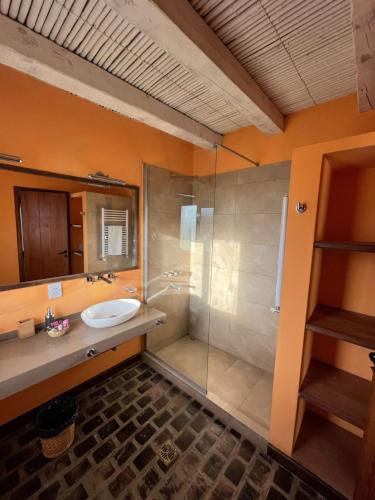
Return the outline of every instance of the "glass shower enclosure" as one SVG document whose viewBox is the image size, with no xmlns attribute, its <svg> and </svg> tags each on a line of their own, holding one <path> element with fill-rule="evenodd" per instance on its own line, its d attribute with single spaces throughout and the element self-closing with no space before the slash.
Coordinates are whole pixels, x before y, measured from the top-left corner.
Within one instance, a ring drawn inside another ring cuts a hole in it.
<svg viewBox="0 0 375 500">
<path fill-rule="evenodd" d="M 255 166 L 237 155 L 220 149 L 216 151 L 215 158 L 206 152 L 194 160 L 198 175 L 182 175 L 176 171 L 145 165 L 144 179 L 145 239 L 144 265 L 145 271 L 145 296 L 147 303 L 167 313 L 167 324 L 147 334 L 146 350 L 153 356 L 180 376 L 185 378 L 213 402 L 259 434 L 267 437 L 271 409 L 273 378 L 277 336 L 279 296 L 282 261 L 279 245 L 285 230 L 287 198 L 289 188 L 290 162 Z"/>
<path fill-rule="evenodd" d="M 148 304 L 167 313 L 167 323 L 161 327 L 147 335 L 147 351 L 189 380 L 199 390 L 206 392 L 207 388 L 209 320 L 209 313 L 214 204 L 215 174 L 203 176 L 186 175 L 154 166 L 144 165 L 144 172 L 144 265 L 145 270 L 144 281 L 145 298 Z"/>
</svg>

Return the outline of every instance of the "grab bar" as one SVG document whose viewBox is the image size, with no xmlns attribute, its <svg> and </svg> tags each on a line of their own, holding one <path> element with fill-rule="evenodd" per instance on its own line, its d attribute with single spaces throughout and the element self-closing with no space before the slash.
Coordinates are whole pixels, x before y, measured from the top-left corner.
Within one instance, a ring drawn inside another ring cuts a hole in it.
<svg viewBox="0 0 375 500">
<path fill-rule="evenodd" d="M 281 295 L 282 279 L 283 267 L 285 248 L 285 243 L 286 229 L 287 219 L 288 201 L 288 197 L 286 194 L 283 198 L 282 205 L 281 228 L 280 235 L 278 256 L 277 273 L 276 287 L 275 294 L 275 303 L 273 307 L 271 307 L 271 311 L 275 313 L 280 313 L 280 303 Z"/>
</svg>

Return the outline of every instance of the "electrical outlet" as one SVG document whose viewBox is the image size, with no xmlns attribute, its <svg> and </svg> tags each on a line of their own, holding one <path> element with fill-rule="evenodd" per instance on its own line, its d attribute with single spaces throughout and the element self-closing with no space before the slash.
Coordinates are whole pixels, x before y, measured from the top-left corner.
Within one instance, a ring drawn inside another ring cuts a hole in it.
<svg viewBox="0 0 375 500">
<path fill-rule="evenodd" d="M 62 297 L 62 286 L 61 282 L 56 282 L 48 284 L 48 298 L 51 299 Z"/>
</svg>

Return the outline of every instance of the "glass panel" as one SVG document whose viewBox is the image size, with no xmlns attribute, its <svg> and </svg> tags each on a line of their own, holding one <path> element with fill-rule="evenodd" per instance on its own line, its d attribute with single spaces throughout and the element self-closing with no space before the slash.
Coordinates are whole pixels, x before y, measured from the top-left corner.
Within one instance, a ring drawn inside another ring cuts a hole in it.
<svg viewBox="0 0 375 500">
<path fill-rule="evenodd" d="M 183 175 L 178 172 L 152 166 L 145 166 L 145 295 L 147 304 L 167 313 L 167 323 L 147 335 L 147 351 L 153 354 L 205 391 L 207 387 L 207 378 L 210 284 L 215 180 L 215 151 L 209 151 L 203 157 L 205 175 L 194 175 L 193 169 L 190 175 Z"/>
<path fill-rule="evenodd" d="M 290 169 L 289 162 L 256 167 L 223 150 L 218 150 L 216 184 L 210 313 L 210 345 L 208 369 L 208 396 L 242 422 L 259 434 L 267 437 L 271 408 L 272 388 L 277 332 L 278 314 L 272 311 L 275 301 L 282 208 L 284 196 L 288 194 Z"/>
<path fill-rule="evenodd" d="M 259 434 L 267 438 L 271 408 L 272 389 L 278 318 L 276 293 L 279 247 L 283 208 L 289 190 L 290 162 L 255 167 L 232 153 L 218 149 L 216 168 L 210 163 L 211 153 L 196 149 L 194 160 L 195 175 L 182 177 L 178 174 L 154 167 L 147 167 L 148 211 L 147 288 L 148 302 L 167 313 L 167 325 L 148 335 L 147 348 L 169 365 L 207 391 L 207 397 Z"/>
</svg>

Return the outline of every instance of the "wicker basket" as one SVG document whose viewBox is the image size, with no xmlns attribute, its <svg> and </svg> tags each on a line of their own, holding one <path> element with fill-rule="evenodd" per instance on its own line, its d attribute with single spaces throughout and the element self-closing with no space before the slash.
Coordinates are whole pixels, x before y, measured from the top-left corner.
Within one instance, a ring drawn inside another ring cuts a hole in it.
<svg viewBox="0 0 375 500">
<path fill-rule="evenodd" d="M 41 438 L 42 454 L 47 458 L 55 458 L 62 454 L 70 447 L 73 442 L 74 438 L 75 422 L 69 426 L 65 428 L 62 432 L 57 435 L 50 438 Z"/>
</svg>

